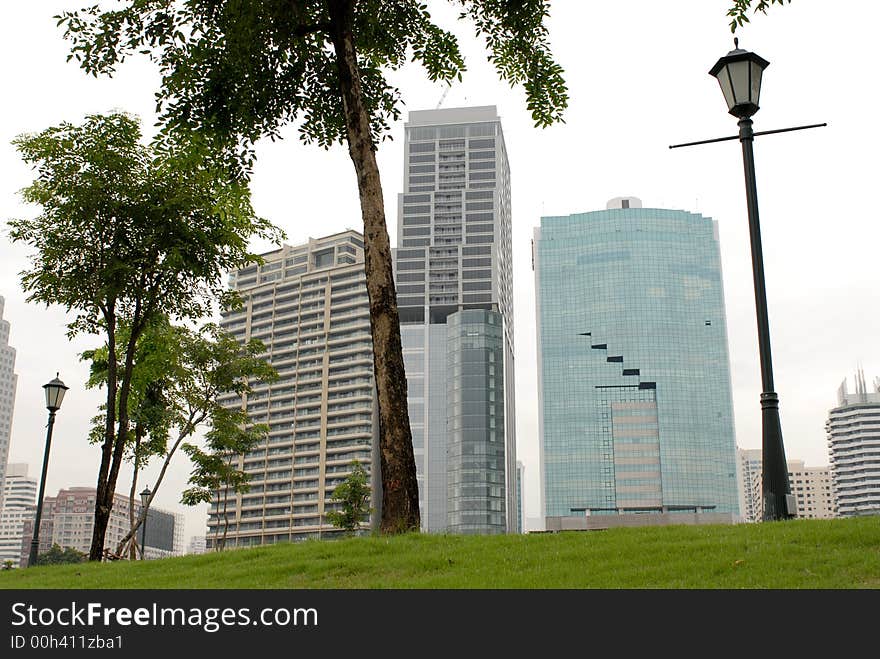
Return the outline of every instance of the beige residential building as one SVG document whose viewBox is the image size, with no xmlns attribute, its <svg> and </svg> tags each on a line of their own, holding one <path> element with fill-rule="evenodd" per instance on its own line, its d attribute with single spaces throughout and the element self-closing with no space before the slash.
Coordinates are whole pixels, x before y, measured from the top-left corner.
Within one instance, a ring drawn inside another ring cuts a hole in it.
<svg viewBox="0 0 880 659">
<path fill-rule="evenodd" d="M 828 519 L 836 517 L 834 492 L 832 481 L 832 474 L 830 466 L 810 467 L 805 467 L 803 461 L 788 460 L 790 487 L 798 502 L 798 518 Z"/>
<path fill-rule="evenodd" d="M 221 325 L 242 342 L 259 338 L 266 346 L 266 358 L 277 370 L 280 378 L 272 384 L 258 384 L 249 396 L 226 395 L 224 404 L 235 407 L 244 405 L 253 423 L 267 423 L 270 430 L 264 443 L 239 459 L 239 464 L 250 476 L 250 490 L 243 494 L 218 492 L 210 507 L 206 543 L 209 549 L 222 542 L 225 547 L 251 546 L 320 537 L 337 532 L 324 515 L 338 505 L 330 501 L 333 490 L 351 473 L 352 460 L 357 460 L 372 474 L 375 427 L 372 340 L 365 277 L 362 233 L 347 231 L 263 254 L 264 264 L 251 266 L 230 274 L 230 286 L 246 299 L 242 310 L 224 315 Z"/>
<path fill-rule="evenodd" d="M 836 517 L 835 500 L 830 466 L 806 467 L 803 460 L 787 460 L 791 492 L 797 499 L 797 518 L 828 519 Z M 741 508 L 744 522 L 761 522 L 763 512 L 762 493 L 762 449 L 738 449 L 739 464 Z"/>
</svg>

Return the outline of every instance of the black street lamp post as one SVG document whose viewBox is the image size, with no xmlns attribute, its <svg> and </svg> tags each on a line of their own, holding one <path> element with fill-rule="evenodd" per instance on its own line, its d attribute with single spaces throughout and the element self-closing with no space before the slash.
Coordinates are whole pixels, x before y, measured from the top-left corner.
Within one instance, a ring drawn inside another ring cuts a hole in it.
<svg viewBox="0 0 880 659">
<path fill-rule="evenodd" d="M 796 514 L 796 504 L 791 493 L 778 408 L 778 397 L 774 389 L 762 250 L 759 221 L 753 146 L 754 135 L 751 117 L 758 109 L 762 72 L 770 63 L 753 53 L 740 49 L 735 39 L 735 49 L 719 60 L 708 73 L 717 78 L 731 114 L 739 119 L 739 139 L 742 146 L 756 308 L 762 387 L 760 399 L 762 411 L 762 479 L 763 521 L 791 518 Z"/>
<path fill-rule="evenodd" d="M 142 540 L 141 544 L 142 556 L 143 561 L 146 557 L 145 553 L 146 545 L 146 529 L 148 513 L 148 508 L 150 497 L 152 493 L 147 485 L 144 490 L 139 495 L 142 502 L 143 517 L 142 528 Z"/>
<path fill-rule="evenodd" d="M 46 399 L 46 406 L 49 412 L 46 441 L 35 517 L 33 533 L 28 562 L 28 568 L 37 564 L 39 545 L 39 536 L 45 487 L 52 435 L 55 419 L 55 414 L 59 410 L 66 391 L 69 389 L 58 377 L 56 372 L 56 378 L 43 386 Z"/>
</svg>

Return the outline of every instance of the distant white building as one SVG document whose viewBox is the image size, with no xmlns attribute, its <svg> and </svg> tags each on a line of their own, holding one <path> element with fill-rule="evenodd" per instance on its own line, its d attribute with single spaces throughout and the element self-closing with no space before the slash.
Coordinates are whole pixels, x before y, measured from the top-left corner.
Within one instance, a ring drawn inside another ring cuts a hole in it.
<svg viewBox="0 0 880 659">
<path fill-rule="evenodd" d="M 9 340 L 10 326 L 9 322 L 3 319 L 5 300 L 0 295 L 0 486 L 3 484 L 7 464 L 11 433 L 12 420 L 16 394 L 17 376 L 14 372 L 15 359 L 16 353 L 15 349 L 9 346 Z M 2 509 L 3 497 L 3 489 L 0 487 L 0 507 Z"/>
<path fill-rule="evenodd" d="M 23 534 L 26 520 L 33 523 L 38 485 L 36 479 L 27 477 L 28 465 L 21 463 L 8 464 L 2 490 L 2 507 L 0 507 L 0 566 L 7 561 L 12 561 L 14 567 L 18 567 L 20 558 L 21 550 L 24 540 Z M 31 535 L 27 540 L 29 546 Z"/>
<path fill-rule="evenodd" d="M 797 499 L 797 518 L 829 519 L 835 517 L 835 500 L 830 466 L 806 467 L 803 460 L 787 460 L 788 472 L 791 491 Z M 744 522 L 758 522 L 762 520 L 763 514 L 762 481 L 762 449 L 738 449 L 738 469 L 740 493 L 740 505 Z"/>
<path fill-rule="evenodd" d="M 737 448 L 737 467 L 739 488 L 740 506 L 742 521 L 751 523 L 761 521 L 763 508 L 762 499 L 762 449 L 745 449 Z"/>
<path fill-rule="evenodd" d="M 838 406 L 830 410 L 826 426 L 826 430 L 830 453 L 833 482 L 839 516 L 880 515 L 880 378 L 874 379 L 874 392 L 868 393 L 863 374 L 860 368 L 855 377 L 855 394 L 848 393 L 845 379 L 838 390 Z"/>
<path fill-rule="evenodd" d="M 187 547 L 186 554 L 201 554 L 206 553 L 206 536 L 192 536 Z"/>
</svg>

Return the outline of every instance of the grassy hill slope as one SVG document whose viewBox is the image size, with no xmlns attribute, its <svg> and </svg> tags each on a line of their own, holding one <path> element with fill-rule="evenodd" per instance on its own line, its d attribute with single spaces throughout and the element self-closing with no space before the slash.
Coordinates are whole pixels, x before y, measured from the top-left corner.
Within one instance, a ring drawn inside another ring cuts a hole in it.
<svg viewBox="0 0 880 659">
<path fill-rule="evenodd" d="M 0 589 L 43 589 L 248 588 L 257 589 L 380 588 L 459 589 L 656 588 L 839 589 L 880 588 L 880 517 L 832 520 L 804 520 L 733 526 L 682 526 L 484 537 L 417 534 L 393 537 L 368 537 L 331 541 L 311 541 L 151 561 L 51 566 L 0 572 Z"/>
</svg>

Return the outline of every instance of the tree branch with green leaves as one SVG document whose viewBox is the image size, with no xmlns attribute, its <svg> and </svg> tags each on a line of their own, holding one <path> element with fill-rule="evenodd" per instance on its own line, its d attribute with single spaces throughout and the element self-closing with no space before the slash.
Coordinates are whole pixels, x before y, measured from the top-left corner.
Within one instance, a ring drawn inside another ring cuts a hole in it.
<svg viewBox="0 0 880 659">
<path fill-rule="evenodd" d="M 730 24 L 731 32 L 735 33 L 738 28 L 743 27 L 744 24 L 750 22 L 748 15 L 748 11 L 752 9 L 754 13 L 761 13 L 766 14 L 771 4 L 777 4 L 781 5 L 792 2 L 789 0 L 734 0 L 734 5 L 727 11 L 727 16 L 731 18 Z"/>
</svg>

